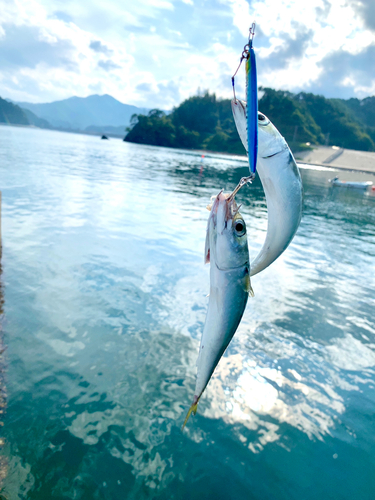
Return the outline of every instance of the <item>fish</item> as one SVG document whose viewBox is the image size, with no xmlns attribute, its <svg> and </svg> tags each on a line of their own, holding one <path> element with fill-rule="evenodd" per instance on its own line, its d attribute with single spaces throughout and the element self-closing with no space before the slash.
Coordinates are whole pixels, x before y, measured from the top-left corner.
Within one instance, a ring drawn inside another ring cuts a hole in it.
<svg viewBox="0 0 375 500">
<path fill-rule="evenodd" d="M 245 222 L 232 195 L 225 194 L 221 191 L 215 198 L 211 206 L 207 207 L 210 211 L 207 225 L 205 249 L 205 263 L 210 263 L 210 285 L 209 302 L 198 355 L 196 384 L 193 401 L 185 420 L 182 428 L 184 428 L 191 414 L 196 414 L 198 403 L 220 359 L 225 351 L 237 329 L 245 310 L 249 294 L 254 296 L 250 280 L 250 265 L 246 226 Z"/>
<path fill-rule="evenodd" d="M 266 238 L 262 247 L 252 263 L 250 276 L 254 276 L 272 264 L 286 249 L 294 238 L 300 223 L 302 215 L 303 197 L 303 190 L 301 177 L 293 155 L 287 143 L 278 130 L 264 114 L 258 111 L 258 147 L 257 170 L 265 193 L 268 213 L 268 221 Z M 234 118 L 238 133 L 245 148 L 248 152 L 246 102 L 234 98 L 231 103 Z"/>
</svg>

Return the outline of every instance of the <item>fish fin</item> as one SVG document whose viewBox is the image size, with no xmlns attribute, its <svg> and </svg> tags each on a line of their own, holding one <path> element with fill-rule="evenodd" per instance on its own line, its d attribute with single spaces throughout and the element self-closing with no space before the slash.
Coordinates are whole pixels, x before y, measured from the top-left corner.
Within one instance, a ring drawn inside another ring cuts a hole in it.
<svg viewBox="0 0 375 500">
<path fill-rule="evenodd" d="M 194 398 L 194 401 L 189 410 L 186 417 L 182 427 L 181 430 L 183 430 L 191 415 L 193 412 L 193 415 L 196 415 L 199 398 L 198 399 Z"/>
<path fill-rule="evenodd" d="M 251 282 L 249 274 L 246 274 L 245 279 L 245 290 L 252 298 L 255 295 L 251 285 Z"/>
</svg>

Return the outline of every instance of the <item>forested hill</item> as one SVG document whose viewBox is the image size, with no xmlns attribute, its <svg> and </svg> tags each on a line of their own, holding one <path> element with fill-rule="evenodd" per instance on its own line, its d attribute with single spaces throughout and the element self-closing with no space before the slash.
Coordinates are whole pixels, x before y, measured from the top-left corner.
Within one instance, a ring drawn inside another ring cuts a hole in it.
<svg viewBox="0 0 375 500">
<path fill-rule="evenodd" d="M 0 97 L 0 123 L 14 124 L 21 125 L 29 125 L 29 121 L 24 111 L 18 106 L 12 103 L 5 100 Z"/>
<path fill-rule="evenodd" d="M 26 109 L 24 109 L 13 103 L 3 99 L 0 96 L 0 123 L 4 123 L 12 125 L 33 125 L 40 128 L 50 128 L 50 124 L 45 120 L 37 116 L 32 112 Z"/>
<path fill-rule="evenodd" d="M 327 99 L 322 96 L 306 93 L 295 94 L 283 91 L 277 91 L 270 88 L 262 88 L 263 95 L 259 102 L 259 110 L 268 116 L 286 139 L 293 151 L 297 151 L 306 147 L 306 143 L 334 145 L 350 149 L 369 151 L 375 151 L 375 96 L 361 100 L 355 99 L 344 100 L 338 99 Z M 207 93 L 192 97 L 184 101 L 169 114 L 157 109 L 152 110 L 146 115 L 133 115 L 125 140 L 130 142 L 173 147 L 199 149 L 239 154 L 244 154 L 244 150 L 237 133 L 232 115 L 230 100 L 217 99 L 215 94 Z"/>
</svg>

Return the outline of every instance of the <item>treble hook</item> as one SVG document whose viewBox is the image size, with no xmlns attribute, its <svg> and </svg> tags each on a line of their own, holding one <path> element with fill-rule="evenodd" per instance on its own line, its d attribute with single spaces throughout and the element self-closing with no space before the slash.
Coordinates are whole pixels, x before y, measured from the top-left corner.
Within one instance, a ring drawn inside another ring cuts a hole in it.
<svg viewBox="0 0 375 500">
<path fill-rule="evenodd" d="M 241 178 L 240 181 L 232 193 L 228 196 L 227 200 L 229 201 L 233 201 L 235 196 L 242 187 L 248 183 L 251 183 L 253 179 L 254 181 L 255 175 L 256 174 L 251 174 L 250 176 Z"/>
</svg>

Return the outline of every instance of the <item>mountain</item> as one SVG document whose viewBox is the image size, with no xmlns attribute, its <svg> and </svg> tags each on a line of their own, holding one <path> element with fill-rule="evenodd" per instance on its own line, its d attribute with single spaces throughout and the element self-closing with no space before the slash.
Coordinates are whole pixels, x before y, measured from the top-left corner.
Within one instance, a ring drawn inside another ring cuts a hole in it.
<svg viewBox="0 0 375 500">
<path fill-rule="evenodd" d="M 47 103 L 38 104 L 25 102 L 16 103 L 23 108 L 29 110 L 39 117 L 49 122 L 53 127 L 60 128 L 80 130 L 85 130 L 88 126 L 106 127 L 104 126 L 123 127 L 123 131 L 129 125 L 131 116 L 135 114 L 147 112 L 145 108 L 139 108 L 135 106 L 124 104 L 108 95 L 92 95 L 85 98 L 73 97 L 64 100 Z"/>
<path fill-rule="evenodd" d="M 335 101 L 339 107 L 344 110 L 362 127 L 364 126 L 364 130 L 371 138 L 375 144 L 375 96 L 371 96 L 360 100 L 356 98 L 352 98 L 347 100 L 337 99 L 332 99 L 332 101 Z"/>
<path fill-rule="evenodd" d="M 30 123 L 24 111 L 18 106 L 12 103 L 5 100 L 0 97 L 0 123 L 12 124 L 19 125 L 29 125 Z"/>
<path fill-rule="evenodd" d="M 371 96 L 361 100 L 356 98 L 351 98 L 347 100 L 339 99 L 331 99 L 339 105 L 340 105 L 357 121 L 363 125 L 364 124 L 371 127 L 375 127 L 375 96 Z"/>
<path fill-rule="evenodd" d="M 30 124 L 35 126 L 39 128 L 51 128 L 50 124 L 47 120 L 40 118 L 37 116 L 31 111 L 25 108 L 21 108 L 24 113 L 26 116 Z"/>
</svg>

